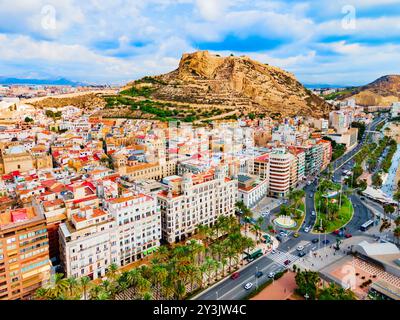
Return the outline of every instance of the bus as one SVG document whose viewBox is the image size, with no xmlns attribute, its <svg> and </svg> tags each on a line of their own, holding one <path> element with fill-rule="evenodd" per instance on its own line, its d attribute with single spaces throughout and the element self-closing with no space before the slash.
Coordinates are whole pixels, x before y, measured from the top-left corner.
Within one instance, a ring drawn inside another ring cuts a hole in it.
<svg viewBox="0 0 400 320">
<path fill-rule="evenodd" d="M 250 254 L 246 252 L 245 253 L 247 256 L 244 258 L 249 261 L 250 261 L 262 256 L 263 255 L 262 250 L 263 249 L 260 249 L 256 251 L 251 254 Z"/>
<path fill-rule="evenodd" d="M 362 225 L 361 225 L 360 229 L 361 231 L 365 231 L 369 229 L 369 228 L 373 226 L 374 222 L 373 220 L 370 220 L 366 222 Z"/>
</svg>

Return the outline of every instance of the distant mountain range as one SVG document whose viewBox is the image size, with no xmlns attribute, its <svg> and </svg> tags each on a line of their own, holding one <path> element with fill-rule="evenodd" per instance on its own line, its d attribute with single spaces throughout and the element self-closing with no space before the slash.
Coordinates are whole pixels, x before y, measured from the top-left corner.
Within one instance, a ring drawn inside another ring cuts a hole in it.
<svg viewBox="0 0 400 320">
<path fill-rule="evenodd" d="M 54 79 L 39 79 L 17 78 L 12 78 L 0 77 L 0 85 L 52 85 L 73 86 L 83 86 L 88 84 L 72 81 L 64 78 Z"/>
<path fill-rule="evenodd" d="M 309 89 L 319 89 L 330 88 L 334 89 L 339 88 L 348 88 L 353 87 L 355 86 L 345 85 L 341 85 L 323 84 L 305 84 L 304 86 Z"/>
</svg>

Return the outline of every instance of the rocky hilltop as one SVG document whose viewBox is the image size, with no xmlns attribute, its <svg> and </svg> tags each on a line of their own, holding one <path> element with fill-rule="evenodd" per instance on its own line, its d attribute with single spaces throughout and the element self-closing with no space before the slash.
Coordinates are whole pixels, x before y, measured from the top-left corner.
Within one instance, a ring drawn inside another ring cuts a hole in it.
<svg viewBox="0 0 400 320">
<path fill-rule="evenodd" d="M 150 98 L 163 101 L 174 101 L 199 106 L 211 105 L 238 110 L 246 113 L 250 112 L 263 113 L 279 117 L 283 116 L 312 115 L 316 117 L 326 116 L 330 110 L 330 105 L 319 97 L 313 94 L 297 81 L 294 75 L 279 68 L 255 61 L 245 56 L 237 57 L 233 56 L 223 57 L 211 54 L 207 51 L 201 51 L 183 55 L 177 69 L 169 73 L 154 77 L 146 77 L 137 81 L 129 83 L 124 89 L 147 87 Z"/>
<path fill-rule="evenodd" d="M 356 88 L 351 93 L 346 95 L 342 97 L 342 99 L 349 98 L 355 98 L 357 105 L 368 106 L 374 106 L 379 105 L 386 106 L 390 106 L 392 103 L 400 100 L 400 75 L 387 75 L 378 79 L 367 85 Z"/>
</svg>

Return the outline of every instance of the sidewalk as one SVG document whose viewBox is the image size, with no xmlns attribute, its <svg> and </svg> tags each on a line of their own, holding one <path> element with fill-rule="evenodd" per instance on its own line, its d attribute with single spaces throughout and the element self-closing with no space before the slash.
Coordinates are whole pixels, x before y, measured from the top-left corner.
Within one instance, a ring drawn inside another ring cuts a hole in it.
<svg viewBox="0 0 400 320">
<path fill-rule="evenodd" d="M 283 275 L 280 279 L 276 280 L 271 284 L 254 297 L 249 300 L 286 300 L 290 298 L 293 294 L 297 286 L 295 280 L 296 273 L 289 271 Z"/>
</svg>

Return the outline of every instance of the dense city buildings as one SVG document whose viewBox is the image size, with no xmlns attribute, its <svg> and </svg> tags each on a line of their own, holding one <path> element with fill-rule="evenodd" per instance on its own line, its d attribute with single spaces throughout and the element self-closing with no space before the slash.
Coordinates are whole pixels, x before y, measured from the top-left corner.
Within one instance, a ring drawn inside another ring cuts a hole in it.
<svg viewBox="0 0 400 320">
<path fill-rule="evenodd" d="M 38 287 L 47 282 L 51 272 L 60 271 L 67 277 L 98 279 L 105 277 L 111 264 L 124 268 L 139 262 L 154 252 L 164 243 L 175 243 L 191 239 L 202 225 L 214 226 L 219 216 L 234 216 L 237 202 L 253 210 L 268 197 L 287 199 L 292 191 L 302 187 L 329 166 L 332 156 L 331 139 L 351 147 L 356 143 L 357 129 L 348 127 L 353 119 L 363 119 L 368 123 L 370 119 L 347 104 L 331 115 L 331 120 L 303 117 L 275 120 L 266 117 L 262 119 L 218 120 L 202 126 L 145 120 L 103 118 L 71 106 L 53 110 L 62 114 L 58 120 L 49 120 L 45 110 L 41 111 L 21 108 L 18 103 L 14 122 L 4 121 L 0 128 L 0 197 L 0 207 L 4 217 L 14 211 L 27 210 L 28 219 L 22 229 L 15 229 L 17 235 L 31 227 L 29 211 L 41 217 L 36 226 L 46 234 L 33 239 L 46 243 L 35 261 L 25 260 L 19 252 L 17 261 L 21 278 L 12 281 L 13 273 L 9 270 L 12 256 L 4 254 L 8 245 L 6 237 L 1 249 L 5 267 L 3 291 L 5 299 L 26 298 Z M 23 116 L 32 117 L 34 123 L 21 125 Z M 19 284 L 18 293 L 11 281 Z M 20 222 L 7 225 L 20 226 Z M 26 269 L 32 272 L 25 276 Z"/>
</svg>

